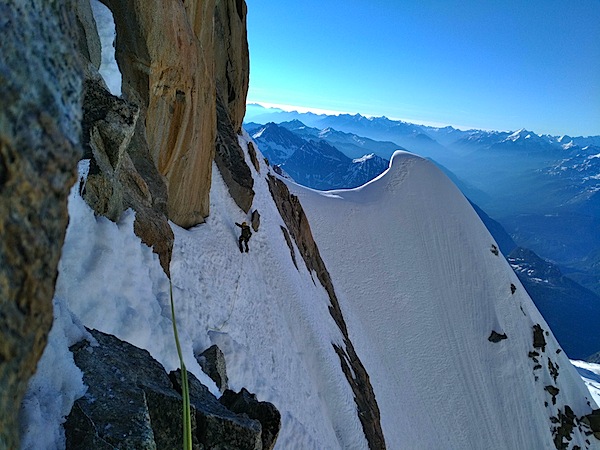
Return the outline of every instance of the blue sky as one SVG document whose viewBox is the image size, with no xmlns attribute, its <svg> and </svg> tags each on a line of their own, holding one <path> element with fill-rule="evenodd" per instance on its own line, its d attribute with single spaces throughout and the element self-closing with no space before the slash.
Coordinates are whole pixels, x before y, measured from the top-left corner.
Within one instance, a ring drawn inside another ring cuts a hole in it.
<svg viewBox="0 0 600 450">
<path fill-rule="evenodd" d="M 436 0 L 309 0 L 295 1 L 273 0 L 246 0 L 248 7 L 248 35 L 251 62 L 248 101 L 297 106 L 402 119 L 418 123 L 450 124 L 458 127 L 503 130 L 529 129 L 539 133 L 579 135 L 600 135 L 600 0 Z"/>
</svg>

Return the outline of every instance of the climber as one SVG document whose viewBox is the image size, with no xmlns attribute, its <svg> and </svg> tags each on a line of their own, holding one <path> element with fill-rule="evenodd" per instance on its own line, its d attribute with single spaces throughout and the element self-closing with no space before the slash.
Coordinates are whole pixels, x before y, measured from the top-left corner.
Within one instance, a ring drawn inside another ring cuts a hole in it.
<svg viewBox="0 0 600 450">
<path fill-rule="evenodd" d="M 249 250 L 248 246 L 248 242 L 252 234 L 250 228 L 246 222 L 245 221 L 240 224 L 236 222 L 235 225 L 241 228 L 241 234 L 238 241 L 239 245 L 240 252 L 244 252 L 242 245 L 243 242 L 245 245 L 245 252 L 248 252 Z"/>
</svg>

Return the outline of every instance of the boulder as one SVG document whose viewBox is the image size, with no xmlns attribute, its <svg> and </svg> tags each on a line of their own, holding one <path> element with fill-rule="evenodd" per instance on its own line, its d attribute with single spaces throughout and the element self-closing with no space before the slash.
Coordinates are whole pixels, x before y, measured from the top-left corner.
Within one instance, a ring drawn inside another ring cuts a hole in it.
<svg viewBox="0 0 600 450">
<path fill-rule="evenodd" d="M 180 448 L 182 441 L 182 422 L 181 373 L 177 371 L 167 374 L 164 369 L 149 353 L 115 337 L 92 329 L 91 334 L 96 342 L 82 341 L 71 347 L 76 365 L 82 370 L 84 383 L 89 387 L 86 394 L 76 401 L 65 423 L 66 449 L 163 449 Z M 192 426 L 193 448 L 236 449 L 262 450 L 262 426 L 260 421 L 230 410 L 216 399 L 217 398 L 188 371 Z"/>
<path fill-rule="evenodd" d="M 261 423 L 262 429 L 262 448 L 265 450 L 273 450 L 277 437 L 281 427 L 281 415 L 274 405 L 268 402 L 258 401 L 255 395 L 242 388 L 239 393 L 229 390 L 225 391 L 219 401 L 230 410 L 235 413 L 247 415 L 249 418 L 257 420 Z"/>
<path fill-rule="evenodd" d="M 254 232 L 258 232 L 260 225 L 260 214 L 257 210 L 253 210 L 251 216 L 251 225 Z"/>
<path fill-rule="evenodd" d="M 497 343 L 505 339 L 507 339 L 507 335 L 504 333 L 501 334 L 497 332 L 494 330 L 493 329 L 488 339 L 490 342 Z"/>
<path fill-rule="evenodd" d="M 80 136 L 81 68 L 75 47 L 77 26 L 75 15 L 76 3 L 71 0 L 32 0 L 25 2 L 1 2 L 0 7 L 1 56 L 0 61 L 0 221 L 0 373 L 0 449 L 18 449 L 18 410 L 29 380 L 44 349 L 53 318 L 52 303 L 58 263 L 68 220 L 67 197 L 77 175 L 76 166 L 81 156 Z"/>
<path fill-rule="evenodd" d="M 221 351 L 217 345 L 213 345 L 199 354 L 195 353 L 195 357 L 204 372 L 215 382 L 221 393 L 228 389 L 228 379 L 226 371 L 226 364 L 223 352 Z"/>
</svg>

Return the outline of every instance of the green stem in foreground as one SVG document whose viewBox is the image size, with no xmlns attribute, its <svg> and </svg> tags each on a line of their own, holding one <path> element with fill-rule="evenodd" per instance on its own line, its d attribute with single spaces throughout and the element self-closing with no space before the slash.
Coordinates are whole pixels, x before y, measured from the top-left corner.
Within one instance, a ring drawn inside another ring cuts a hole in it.
<svg viewBox="0 0 600 450">
<path fill-rule="evenodd" d="M 180 344 L 178 336 L 174 304 L 172 283 L 169 277 L 171 311 L 173 328 L 177 351 L 180 362 L 183 405 L 183 450 L 192 450 L 192 432 L 191 419 L 190 404 L 187 371 L 184 363 Z"/>
</svg>

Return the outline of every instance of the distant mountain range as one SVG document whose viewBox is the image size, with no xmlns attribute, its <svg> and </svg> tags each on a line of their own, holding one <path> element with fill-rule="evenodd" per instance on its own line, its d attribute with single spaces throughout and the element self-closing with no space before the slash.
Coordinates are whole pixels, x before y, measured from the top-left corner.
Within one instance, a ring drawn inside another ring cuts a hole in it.
<svg viewBox="0 0 600 450">
<path fill-rule="evenodd" d="M 351 188 L 361 186 L 383 172 L 389 165 L 389 161 L 373 153 L 366 154 L 358 149 L 367 149 L 377 143 L 370 140 L 353 140 L 354 136 L 330 130 L 322 133 L 317 129 L 307 127 L 298 120 L 278 125 L 272 122 L 265 125 L 250 123 L 244 127 L 258 144 L 264 156 L 281 171 L 298 183 L 315 189 L 326 190 L 341 188 Z M 338 149 L 338 142 L 344 142 L 343 148 L 348 149 L 361 156 L 353 159 Z"/>
</svg>

